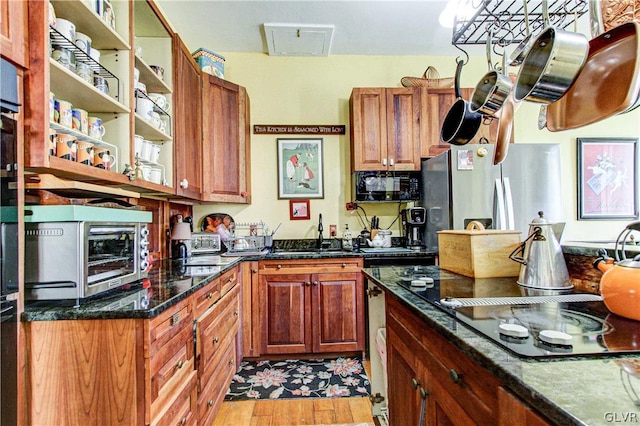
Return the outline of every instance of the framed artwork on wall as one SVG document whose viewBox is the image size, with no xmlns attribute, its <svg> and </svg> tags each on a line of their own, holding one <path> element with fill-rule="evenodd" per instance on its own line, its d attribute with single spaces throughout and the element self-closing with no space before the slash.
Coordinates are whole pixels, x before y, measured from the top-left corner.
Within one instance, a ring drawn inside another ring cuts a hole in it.
<svg viewBox="0 0 640 426">
<path fill-rule="evenodd" d="M 289 200 L 290 214 L 290 220 L 306 220 L 310 219 L 310 204 L 309 200 Z"/>
<path fill-rule="evenodd" d="M 577 138 L 578 182 L 578 219 L 636 219 L 638 215 L 638 139 L 632 138 Z"/>
<path fill-rule="evenodd" d="M 307 139 L 277 139 L 278 173 L 278 199 L 306 199 L 315 198 L 320 199 L 324 198 L 323 165 L 323 138 Z"/>
</svg>

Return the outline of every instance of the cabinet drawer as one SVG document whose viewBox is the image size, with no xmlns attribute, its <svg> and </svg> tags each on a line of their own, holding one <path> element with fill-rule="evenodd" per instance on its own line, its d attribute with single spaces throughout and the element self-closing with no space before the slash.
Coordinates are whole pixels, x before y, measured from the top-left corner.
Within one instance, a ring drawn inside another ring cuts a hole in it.
<svg viewBox="0 0 640 426">
<path fill-rule="evenodd" d="M 429 372 L 442 386 L 449 393 L 458 401 L 464 401 L 462 405 L 465 411 L 479 424 L 495 423 L 497 419 L 497 393 L 500 382 L 484 368 L 477 364 L 437 333 L 427 327 L 424 327 L 424 322 L 407 309 L 391 298 L 387 298 L 389 313 L 394 322 L 401 325 L 408 333 L 416 338 L 425 350 L 422 361 Z"/>
<path fill-rule="evenodd" d="M 259 269 L 260 273 L 304 273 L 327 272 L 360 272 L 363 266 L 363 262 L 361 258 L 324 258 L 322 259 L 311 259 L 276 260 L 262 261 L 259 262 Z"/>
<path fill-rule="evenodd" d="M 214 303 L 221 297 L 221 289 L 220 280 L 221 279 L 217 278 L 204 287 L 196 292 L 193 296 L 194 308 L 194 317 L 198 318 Z"/>
<path fill-rule="evenodd" d="M 220 279 L 220 286 L 221 296 L 223 296 L 232 288 L 237 284 L 238 280 L 238 266 L 221 275 L 219 279 Z"/>
<path fill-rule="evenodd" d="M 183 381 L 180 388 L 176 390 L 174 395 L 175 399 L 169 401 L 157 407 L 156 413 L 151 424 L 155 426 L 174 425 L 197 425 L 196 405 L 197 399 L 196 387 L 197 379 L 195 370 L 191 370 L 189 375 Z"/>
<path fill-rule="evenodd" d="M 193 345 L 192 329 L 185 328 L 181 334 L 162 348 L 149 362 L 151 402 L 171 391 L 171 387 L 175 385 L 176 381 L 181 382 L 185 375 L 194 368 Z"/>
<path fill-rule="evenodd" d="M 198 396 L 198 412 L 199 424 L 206 425 L 212 424 L 234 375 L 238 369 L 235 363 L 236 356 L 235 345 L 232 340 L 222 352 L 222 356 L 217 364 L 212 366 L 211 370 L 206 376 L 200 378 L 200 390 Z"/>
<path fill-rule="evenodd" d="M 149 351 L 149 357 L 153 357 L 156 352 L 164 346 L 186 327 L 191 329 L 194 318 L 192 310 L 192 306 L 189 300 L 185 300 L 173 306 L 161 313 L 158 317 L 154 318 L 147 323 L 149 329 L 148 333 L 150 346 Z"/>
<path fill-rule="evenodd" d="M 206 368 L 220 349 L 229 340 L 229 336 L 236 336 L 239 326 L 239 286 L 236 286 L 232 291 L 223 297 L 206 311 L 196 324 L 197 334 L 196 347 L 197 355 L 199 359 L 198 364 Z"/>
</svg>

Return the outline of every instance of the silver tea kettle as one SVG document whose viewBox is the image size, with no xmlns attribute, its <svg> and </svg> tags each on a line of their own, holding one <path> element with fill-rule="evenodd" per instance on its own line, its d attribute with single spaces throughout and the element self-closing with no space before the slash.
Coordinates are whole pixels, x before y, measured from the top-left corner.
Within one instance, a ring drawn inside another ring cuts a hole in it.
<svg viewBox="0 0 640 426">
<path fill-rule="evenodd" d="M 508 256 L 515 261 L 521 263 L 519 275 L 517 282 L 520 286 L 549 290 L 568 290 L 573 288 L 560 244 L 553 230 L 553 224 L 546 219 L 540 210 L 537 218 L 533 219 L 529 227 L 529 236 Z"/>
</svg>

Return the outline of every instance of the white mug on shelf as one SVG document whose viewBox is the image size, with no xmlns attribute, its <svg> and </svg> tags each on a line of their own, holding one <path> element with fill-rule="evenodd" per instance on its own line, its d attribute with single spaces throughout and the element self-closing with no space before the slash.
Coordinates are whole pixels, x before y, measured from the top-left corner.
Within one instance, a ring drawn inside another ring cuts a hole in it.
<svg viewBox="0 0 640 426">
<path fill-rule="evenodd" d="M 144 138 L 142 136 L 138 135 L 134 135 L 134 153 L 138 155 L 139 156 L 141 156 L 144 142 Z"/>
<path fill-rule="evenodd" d="M 141 151 L 139 155 L 140 159 L 144 161 L 152 161 L 152 153 L 153 143 L 147 140 L 143 140 Z"/>
<path fill-rule="evenodd" d="M 150 161 L 154 162 L 155 163 L 159 163 L 160 155 L 162 147 L 161 145 L 156 144 L 152 144 L 151 151 L 151 156 Z"/>
<path fill-rule="evenodd" d="M 147 98 L 137 97 L 136 100 L 136 111 L 144 120 L 152 121 L 153 115 L 152 116 L 153 110 L 153 102 Z"/>
</svg>

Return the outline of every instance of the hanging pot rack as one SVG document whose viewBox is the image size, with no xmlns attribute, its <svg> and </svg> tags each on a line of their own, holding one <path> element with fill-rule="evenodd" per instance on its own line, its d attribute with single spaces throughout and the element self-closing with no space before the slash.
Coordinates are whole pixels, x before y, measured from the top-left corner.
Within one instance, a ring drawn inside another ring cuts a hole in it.
<svg viewBox="0 0 640 426">
<path fill-rule="evenodd" d="M 473 15 L 469 18 L 456 15 L 454 21 L 452 44 L 459 45 L 486 44 L 488 32 L 491 31 L 493 40 L 497 45 L 505 46 L 522 41 L 526 36 L 523 1 L 507 0 L 458 0 L 458 10 L 473 9 Z M 573 25 L 576 19 L 588 12 L 588 0 L 548 0 L 550 22 L 553 27 L 564 29 Z M 527 4 L 530 29 L 532 34 L 537 34 L 545 26 L 542 14 L 542 0 L 526 0 Z"/>
</svg>

